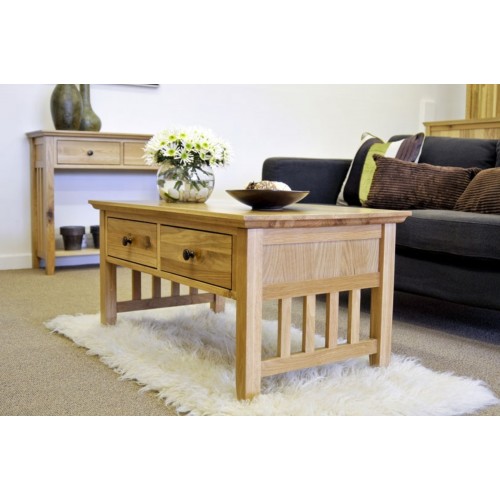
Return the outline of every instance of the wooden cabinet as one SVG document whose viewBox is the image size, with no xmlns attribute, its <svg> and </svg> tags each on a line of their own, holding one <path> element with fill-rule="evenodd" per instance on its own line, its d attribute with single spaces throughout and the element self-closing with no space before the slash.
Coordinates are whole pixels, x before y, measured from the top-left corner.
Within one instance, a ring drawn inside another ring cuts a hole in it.
<svg viewBox="0 0 500 500">
<path fill-rule="evenodd" d="M 125 171 L 148 171 L 156 174 L 156 168 L 147 166 L 142 159 L 144 145 L 152 135 L 115 133 L 71 131 L 35 131 L 27 134 L 30 145 L 31 168 L 32 256 L 33 267 L 40 267 L 42 259 L 45 264 L 46 274 L 53 274 L 55 270 L 56 257 L 64 257 L 87 254 L 98 254 L 99 250 L 93 249 L 74 251 L 56 250 L 55 242 L 56 232 L 54 226 L 55 207 L 54 202 L 54 179 L 58 171 L 91 171 L 104 170 L 119 173 Z"/>
<path fill-rule="evenodd" d="M 453 137 L 458 138 L 489 139 L 500 139 L 500 85 L 496 84 L 467 84 L 466 105 L 466 119 L 462 120 L 451 120 L 431 122 L 424 123 L 427 136 Z"/>
<path fill-rule="evenodd" d="M 463 138 L 488 139 L 500 139 L 500 118 L 489 118 L 485 119 L 453 120 L 434 122 L 428 122 L 424 123 L 426 130 L 426 136 L 433 136 Z"/>
<path fill-rule="evenodd" d="M 467 120 L 472 120 L 492 118 L 496 118 L 500 117 L 500 84 L 467 84 L 466 91 L 466 116 Z"/>
</svg>

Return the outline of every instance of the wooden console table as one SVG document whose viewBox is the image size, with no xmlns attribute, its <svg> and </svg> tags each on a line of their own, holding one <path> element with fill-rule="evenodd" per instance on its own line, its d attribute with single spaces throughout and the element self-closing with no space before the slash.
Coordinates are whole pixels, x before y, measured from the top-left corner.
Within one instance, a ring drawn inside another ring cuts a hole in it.
<svg viewBox="0 0 500 500">
<path fill-rule="evenodd" d="M 252 211 L 231 202 L 209 202 L 205 204 L 89 201 L 93 207 L 100 210 L 101 244 L 101 322 L 114 325 L 118 312 L 208 302 L 216 312 L 223 307 L 223 297 L 236 299 L 236 394 L 239 399 L 247 399 L 259 394 L 262 377 L 360 356 L 369 355 L 371 365 L 388 365 L 391 353 L 394 258 L 396 223 L 403 222 L 412 212 L 300 204 L 283 211 Z M 278 300 L 279 310 L 276 357 L 261 360 L 262 301 Z M 303 297 L 302 350 L 291 353 L 291 309 L 293 297 Z M 317 294 L 326 294 L 327 316 L 324 348 L 315 348 L 315 302 Z M 132 300 L 117 302 L 116 266 L 123 266 L 132 269 Z M 338 344 L 338 298 L 341 291 L 349 292 L 347 344 Z M 360 337 L 360 307 L 361 289 L 371 288 L 371 316 L 369 338 Z M 141 272 L 153 275 L 153 298 L 141 299 Z M 172 281 L 172 293 L 161 298 L 161 278 Z M 178 283 L 191 287 L 189 295 L 180 295 Z M 200 288 L 208 293 L 197 293 Z"/>
<path fill-rule="evenodd" d="M 144 144 L 150 139 L 151 135 L 72 131 L 38 131 L 27 133 L 30 144 L 31 168 L 31 209 L 32 231 L 32 263 L 34 268 L 40 267 L 42 258 L 45 262 L 45 274 L 54 274 L 56 257 L 65 257 L 86 254 L 98 254 L 99 250 L 89 249 L 78 251 L 56 251 L 55 247 L 54 208 L 54 174 L 59 171 L 87 171 L 106 170 L 118 173 L 127 170 L 156 172 L 156 168 L 147 166 L 142 159 Z"/>
</svg>

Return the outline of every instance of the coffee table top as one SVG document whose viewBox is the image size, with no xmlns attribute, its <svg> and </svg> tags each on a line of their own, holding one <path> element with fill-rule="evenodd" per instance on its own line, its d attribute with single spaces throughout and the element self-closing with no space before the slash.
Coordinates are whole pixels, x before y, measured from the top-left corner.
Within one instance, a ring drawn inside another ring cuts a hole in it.
<svg viewBox="0 0 500 500">
<path fill-rule="evenodd" d="M 265 211 L 255 210 L 233 201 L 219 200 L 209 200 L 205 203 L 169 203 L 159 200 L 135 201 L 113 201 L 91 200 L 88 202 L 95 208 L 101 210 L 118 211 L 130 214 L 178 215 L 184 219 L 195 219 L 199 221 L 205 218 L 211 222 L 218 222 L 235 227 L 254 228 L 287 227 L 323 227 L 345 225 L 396 223 L 402 222 L 411 215 L 411 211 L 377 209 L 300 203 L 275 211 L 271 210 Z"/>
</svg>

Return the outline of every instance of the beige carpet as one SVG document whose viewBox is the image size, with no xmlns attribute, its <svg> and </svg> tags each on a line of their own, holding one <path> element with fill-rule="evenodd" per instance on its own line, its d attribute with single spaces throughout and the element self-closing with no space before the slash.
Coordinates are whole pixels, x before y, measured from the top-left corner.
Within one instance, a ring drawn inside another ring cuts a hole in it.
<svg viewBox="0 0 500 500">
<path fill-rule="evenodd" d="M 0 271 L 0 403 L 0 415 L 176 415 L 175 410 L 168 407 L 152 393 L 139 392 L 140 387 L 135 382 L 119 380 L 118 375 L 66 338 L 51 333 L 42 325 L 45 321 L 61 314 L 96 313 L 99 307 L 99 273 L 97 267 L 59 268 L 54 276 L 46 276 L 42 270 Z M 449 371 L 459 375 L 484 380 L 496 394 L 500 396 L 500 313 L 464 307 L 403 294 L 396 294 L 393 352 L 418 358 L 424 366 L 437 371 Z M 130 278 L 127 270 L 119 269 L 119 297 L 128 298 Z M 265 304 L 264 317 L 275 320 L 276 303 Z M 500 415 L 500 405 L 483 410 L 479 415 Z M 300 307 L 295 307 L 295 322 L 300 325 Z M 323 327 L 319 313 L 318 332 Z M 144 289 L 148 286 L 149 277 L 145 276 Z"/>
</svg>

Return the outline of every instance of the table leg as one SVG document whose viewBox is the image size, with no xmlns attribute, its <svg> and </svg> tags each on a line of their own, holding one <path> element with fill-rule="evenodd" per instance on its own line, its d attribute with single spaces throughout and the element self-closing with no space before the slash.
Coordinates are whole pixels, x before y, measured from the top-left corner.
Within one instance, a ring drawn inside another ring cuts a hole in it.
<svg viewBox="0 0 500 500">
<path fill-rule="evenodd" d="M 214 295 L 214 298 L 210 305 L 211 308 L 214 313 L 219 313 L 224 311 L 225 309 L 225 301 L 224 297 L 218 295 Z"/>
<path fill-rule="evenodd" d="M 106 217 L 101 210 L 100 219 L 101 242 L 100 249 L 100 306 L 101 324 L 116 324 L 117 314 L 117 288 L 116 265 L 107 262 L 107 240 Z"/>
<path fill-rule="evenodd" d="M 236 390 L 238 399 L 250 399 L 260 393 L 261 377 L 262 295 L 262 229 L 240 230 L 237 240 L 237 253 L 236 276 L 238 292 L 236 306 Z"/>
<path fill-rule="evenodd" d="M 377 353 L 370 355 L 370 364 L 377 366 L 387 366 L 390 362 L 391 354 L 393 307 L 394 281 L 395 245 L 396 224 L 389 223 L 382 226 L 382 236 L 380 241 L 379 258 L 380 286 L 371 290 L 371 296 L 370 337 L 378 339 L 378 349 Z"/>
<path fill-rule="evenodd" d="M 116 266 L 105 261 L 101 261 L 100 266 L 100 292 L 101 302 L 100 306 L 101 316 L 101 323 L 112 325 L 116 323 L 117 315 L 117 297 L 116 274 Z"/>
</svg>

